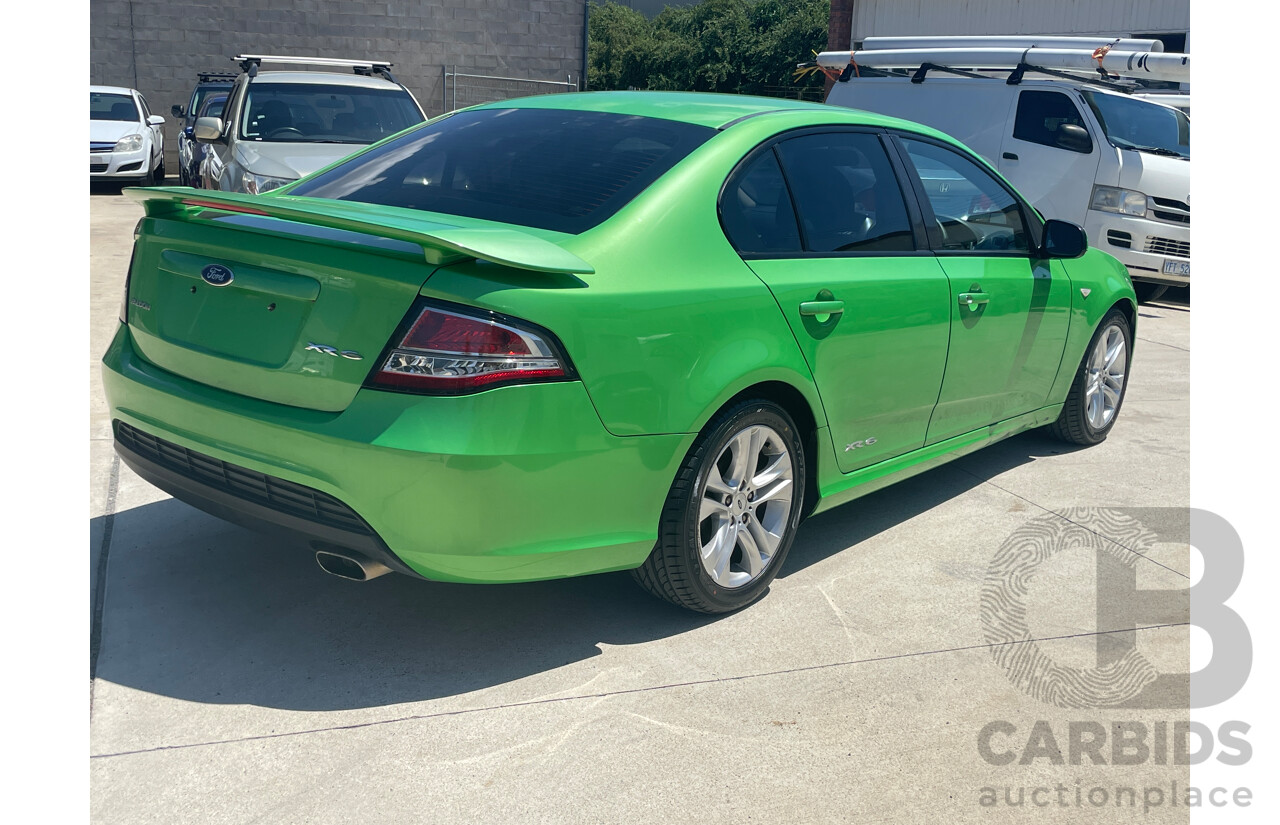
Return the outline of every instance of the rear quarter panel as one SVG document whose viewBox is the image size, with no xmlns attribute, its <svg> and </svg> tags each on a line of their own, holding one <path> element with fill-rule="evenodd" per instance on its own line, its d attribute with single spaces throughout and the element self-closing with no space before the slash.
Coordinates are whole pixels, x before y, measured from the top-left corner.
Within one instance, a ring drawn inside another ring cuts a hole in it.
<svg viewBox="0 0 1280 825">
<path fill-rule="evenodd" d="M 819 427 L 826 424 L 810 372 L 772 294 L 739 257 L 723 235 L 717 215 L 718 191 L 740 157 L 772 131 L 767 127 L 718 134 L 684 160 L 646 192 L 599 227 L 561 241 L 564 247 L 593 265 L 596 273 L 576 276 L 529 273 L 476 261 L 440 268 L 423 287 L 422 294 L 469 303 L 529 320 L 551 329 L 563 342 L 606 428 L 615 435 L 697 432 L 721 405 L 745 388 L 762 381 L 784 381 L 806 397 Z"/>
</svg>

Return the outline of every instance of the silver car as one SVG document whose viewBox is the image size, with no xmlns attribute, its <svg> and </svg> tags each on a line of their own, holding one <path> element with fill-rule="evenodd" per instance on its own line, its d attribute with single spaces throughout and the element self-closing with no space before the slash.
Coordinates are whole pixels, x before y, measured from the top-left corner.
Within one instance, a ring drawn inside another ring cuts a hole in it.
<svg viewBox="0 0 1280 825">
<path fill-rule="evenodd" d="M 243 70 L 229 94 L 223 117 L 201 117 L 195 122 L 194 137 L 208 147 L 203 187 L 224 191 L 260 194 L 284 185 L 351 154 L 359 146 L 373 143 L 426 120 L 414 96 L 391 76 L 387 62 L 248 55 L 234 57 Z M 262 63 L 296 64 L 349 69 L 350 74 L 327 71 L 258 71 Z"/>
</svg>

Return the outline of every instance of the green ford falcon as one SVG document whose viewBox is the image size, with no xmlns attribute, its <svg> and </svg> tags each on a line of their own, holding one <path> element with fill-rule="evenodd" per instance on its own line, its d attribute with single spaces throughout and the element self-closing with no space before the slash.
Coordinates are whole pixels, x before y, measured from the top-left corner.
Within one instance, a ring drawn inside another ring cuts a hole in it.
<svg viewBox="0 0 1280 825">
<path fill-rule="evenodd" d="M 138 226 L 117 333 L 102 362 L 117 452 L 136 473 L 180 500 L 246 526 L 285 532 L 310 543 L 325 571 L 360 581 L 390 572 L 450 582 L 516 582 L 626 570 L 655 595 L 708 614 L 736 610 L 760 598 L 779 571 L 802 519 L 1036 426 L 1078 445 L 1101 442 L 1116 423 L 1127 383 L 1136 319 L 1134 292 L 1123 265 L 1087 244 L 1079 226 L 1043 218 L 983 160 L 940 132 L 909 122 L 816 103 L 701 94 L 636 92 L 549 95 L 474 107 L 428 121 L 263 197 L 178 188 L 124 190 L 146 210 Z"/>
</svg>

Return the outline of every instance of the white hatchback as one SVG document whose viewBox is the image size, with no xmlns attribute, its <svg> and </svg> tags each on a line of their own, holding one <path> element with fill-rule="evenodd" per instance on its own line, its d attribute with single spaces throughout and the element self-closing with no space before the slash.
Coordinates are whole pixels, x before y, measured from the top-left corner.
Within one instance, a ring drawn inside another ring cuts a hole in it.
<svg viewBox="0 0 1280 825">
<path fill-rule="evenodd" d="M 151 113 L 145 99 L 137 90 L 122 87 L 90 86 L 90 180 L 127 180 L 150 185 L 164 180 L 163 128 L 165 118 Z"/>
</svg>

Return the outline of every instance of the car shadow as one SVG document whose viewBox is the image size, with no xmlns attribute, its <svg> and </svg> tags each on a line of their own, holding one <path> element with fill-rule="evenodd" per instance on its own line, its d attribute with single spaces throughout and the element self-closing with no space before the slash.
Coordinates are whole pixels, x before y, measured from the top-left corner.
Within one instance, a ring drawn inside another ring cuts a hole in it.
<svg viewBox="0 0 1280 825">
<path fill-rule="evenodd" d="M 779 578 L 785 578 L 842 551 L 856 552 L 857 545 L 974 488 L 1007 471 L 1042 458 L 1070 453 L 1084 448 L 1063 442 L 1036 430 L 1011 438 L 949 463 L 809 518 L 802 524 Z"/>
<path fill-rule="evenodd" d="M 169 498 L 112 515 L 97 677 L 146 692 L 199 703 L 240 704 L 304 711 L 368 708 L 458 695 L 541 674 L 599 655 L 601 645 L 630 645 L 676 636 L 718 620 L 654 600 L 621 572 L 539 583 L 484 586 L 427 582 L 391 574 L 360 585 L 320 572 L 308 548 L 242 529 Z M 1067 445 L 1033 434 L 1012 439 L 952 465 L 934 470 L 811 519 L 802 526 L 781 576 L 790 576 L 840 551 L 857 552 L 857 544 L 980 484 L 994 475 L 1042 456 L 1070 451 Z M 107 526 L 103 517 L 93 520 L 91 535 L 100 538 Z"/>
<path fill-rule="evenodd" d="M 600 655 L 599 643 L 627 645 L 678 635 L 716 620 L 658 601 L 638 588 L 625 572 L 546 582 L 489 586 L 428 582 L 391 574 L 360 585 L 322 573 L 308 547 L 242 529 L 171 499 L 120 512 L 113 517 L 96 677 L 121 685 L 192 702 L 240 704 L 311 711 L 375 707 L 452 696 L 507 683 Z M 91 535 L 102 536 L 103 519 L 95 519 Z"/>
</svg>

